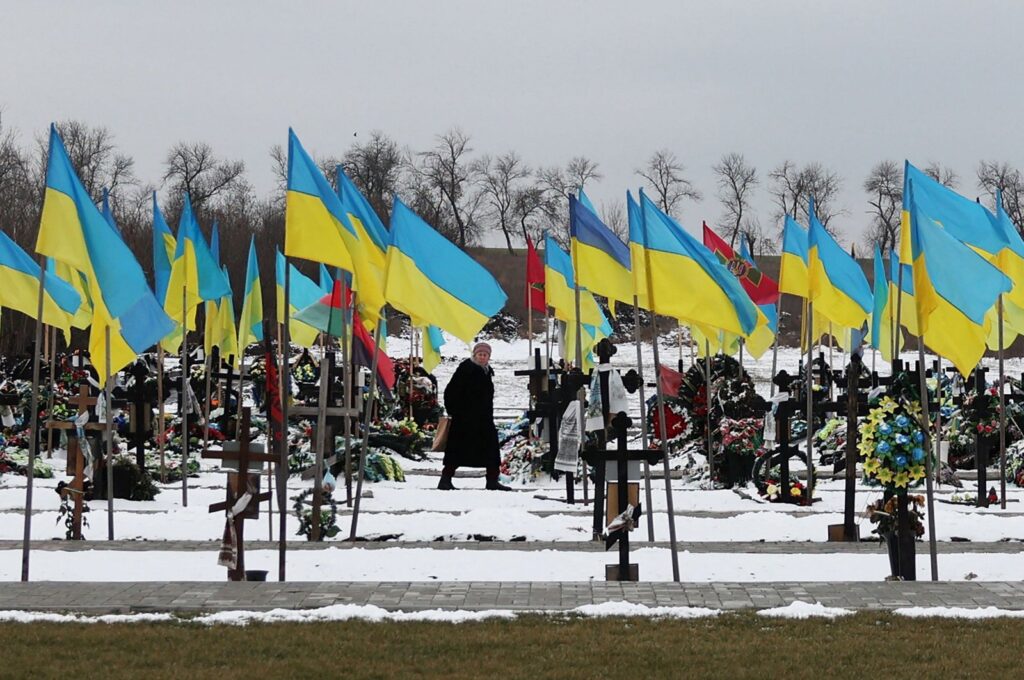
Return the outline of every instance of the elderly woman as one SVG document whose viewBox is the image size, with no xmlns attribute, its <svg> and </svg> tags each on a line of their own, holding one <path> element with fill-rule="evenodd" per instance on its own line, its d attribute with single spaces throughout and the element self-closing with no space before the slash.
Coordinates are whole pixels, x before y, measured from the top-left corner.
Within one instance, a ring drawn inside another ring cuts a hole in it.
<svg viewBox="0 0 1024 680">
<path fill-rule="evenodd" d="M 444 466 L 438 490 L 455 490 L 452 479 L 459 466 L 486 468 L 486 488 L 490 490 L 511 490 L 498 482 L 500 457 L 497 432 L 493 417 L 493 370 L 489 365 L 491 346 L 483 341 L 474 345 L 471 357 L 460 364 L 444 391 L 444 403 L 451 421 L 444 459 Z"/>
</svg>

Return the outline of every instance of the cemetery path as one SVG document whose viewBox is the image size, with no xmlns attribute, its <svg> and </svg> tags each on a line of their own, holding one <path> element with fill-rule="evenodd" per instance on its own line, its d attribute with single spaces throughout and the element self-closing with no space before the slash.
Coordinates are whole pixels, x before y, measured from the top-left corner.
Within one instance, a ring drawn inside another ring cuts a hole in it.
<svg viewBox="0 0 1024 680">
<path fill-rule="evenodd" d="M 776 607 L 799 601 L 859 610 L 888 610 L 906 607 L 946 607 L 1024 609 L 1024 582 L 836 582 L 702 583 L 538 582 L 431 582 L 239 582 L 231 583 L 171 582 L 166 583 L 66 582 L 9 583 L 0 590 L 0 610 L 47 611 L 70 611 L 96 615 L 147 612 L 170 612 L 186 614 L 221 611 L 313 608 L 339 604 L 372 605 L 388 610 L 473 610 L 564 611 L 585 605 L 622 601 L 650 606 L 691 606 L 730 610 Z"/>
</svg>

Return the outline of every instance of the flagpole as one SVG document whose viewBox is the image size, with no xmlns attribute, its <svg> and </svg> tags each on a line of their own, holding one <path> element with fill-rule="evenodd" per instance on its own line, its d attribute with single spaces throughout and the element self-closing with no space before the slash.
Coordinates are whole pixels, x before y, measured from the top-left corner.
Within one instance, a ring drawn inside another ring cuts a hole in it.
<svg viewBox="0 0 1024 680">
<path fill-rule="evenodd" d="M 705 337 L 705 363 L 704 367 L 705 379 L 705 387 L 706 395 L 705 399 L 706 407 L 706 447 L 709 476 L 709 484 L 711 489 L 714 490 L 714 467 L 712 445 L 711 410 L 711 364 L 710 345 L 709 340 Z"/>
<path fill-rule="evenodd" d="M 189 442 L 188 419 L 188 410 L 191 404 L 189 396 L 187 334 L 187 282 L 182 288 L 182 339 L 180 352 L 181 356 L 181 393 L 179 397 L 179 410 L 181 421 L 181 458 L 180 469 L 182 480 L 182 507 L 188 507 L 188 452 Z"/>
<path fill-rule="evenodd" d="M 633 295 L 634 317 L 634 334 L 637 357 L 637 366 L 639 386 L 640 419 L 641 429 L 641 444 L 644 451 L 648 450 L 648 437 L 645 394 L 645 383 L 643 371 L 642 346 L 641 347 L 638 295 Z M 647 510 L 647 531 L 648 541 L 654 541 L 653 507 L 652 497 L 650 465 L 646 458 L 643 462 L 643 468 L 645 483 L 645 502 Z M 656 379 L 660 379 L 656 372 Z"/>
<path fill-rule="evenodd" d="M 114 457 L 112 388 L 113 374 L 111 370 L 111 339 L 110 327 L 106 324 L 105 331 L 105 360 L 106 364 L 105 399 L 105 425 L 107 445 L 107 460 L 106 478 L 107 484 L 108 540 L 114 540 L 114 509 L 113 505 L 114 487 Z"/>
<path fill-rule="evenodd" d="M 774 379 L 777 368 L 777 357 L 779 336 L 781 333 L 781 293 L 776 303 L 776 318 L 779 320 L 776 333 L 772 344 L 772 360 L 770 382 L 770 397 L 774 397 L 776 387 Z"/>
<path fill-rule="evenodd" d="M 211 376 L 212 370 L 219 370 L 219 366 L 213 368 L 212 363 L 213 346 L 211 344 L 211 349 L 210 353 L 204 355 L 205 378 L 204 400 L 203 413 L 203 450 L 207 449 L 209 445 L 209 423 L 211 407 Z M 204 335 L 206 331 L 205 326 L 210 322 L 208 315 L 204 315 Z"/>
<path fill-rule="evenodd" d="M 528 361 L 533 355 L 533 338 L 532 321 L 533 319 L 532 308 L 528 299 L 526 309 L 528 325 Z M 529 294 L 529 288 L 528 290 L 528 296 Z"/>
<path fill-rule="evenodd" d="M 342 330 L 341 344 L 342 356 L 342 377 L 344 385 L 344 396 L 346 412 L 343 418 L 344 426 L 344 455 L 346 478 L 346 505 L 352 507 L 352 491 L 350 474 L 351 470 L 351 443 L 352 421 L 346 410 L 355 406 L 355 402 L 352 394 L 352 379 L 348 321 L 349 311 L 347 282 L 341 276 Z M 334 443 L 332 440 L 331 445 L 332 453 L 334 450 Z M 353 317 L 353 326 L 355 321 Z"/>
<path fill-rule="evenodd" d="M 574 295 L 576 340 L 575 357 L 576 366 L 578 370 L 583 371 L 582 340 L 581 331 L 580 308 L 580 285 L 579 280 L 575 240 L 573 240 L 571 247 L 574 282 Z M 585 482 L 587 475 L 584 475 Z"/>
<path fill-rule="evenodd" d="M 157 441 L 158 450 L 160 465 L 160 475 L 161 483 L 166 483 L 165 451 L 164 442 L 165 409 L 164 400 L 163 382 L 164 364 L 164 350 L 161 344 L 157 344 L 157 394 L 158 406 Z"/>
<path fill-rule="evenodd" d="M 813 437 L 813 400 L 812 377 L 813 331 L 813 304 L 809 298 L 807 304 L 807 317 L 806 321 L 807 331 L 807 361 L 805 366 L 806 378 L 806 464 L 808 477 L 807 484 L 807 498 L 813 502 L 814 482 Z"/>
<path fill-rule="evenodd" d="M 38 292 L 35 337 L 33 352 L 33 367 L 30 422 L 29 457 L 26 473 L 26 493 L 22 552 L 21 581 L 25 582 L 29 580 L 30 549 L 33 494 L 34 466 L 38 450 L 38 427 L 40 364 L 39 351 L 43 341 L 43 314 L 46 265 L 45 257 L 40 257 L 40 270 Z"/>
<path fill-rule="evenodd" d="M 52 413 L 56 389 L 56 381 L 57 329 L 55 326 L 51 326 L 49 335 L 52 336 L 49 349 L 50 355 L 50 368 L 49 375 L 50 391 L 47 402 L 47 413 L 49 417 Z M 47 458 L 52 458 L 52 452 L 53 444 L 52 440 L 53 430 L 47 427 Z M 44 327 L 44 333 L 46 332 Z"/>
<path fill-rule="evenodd" d="M 902 315 L 903 265 L 897 256 L 897 294 L 896 307 L 895 330 L 893 339 L 894 347 L 893 359 L 895 360 L 898 356 L 897 352 L 899 347 L 898 337 L 902 337 L 902 330 L 901 323 Z M 923 353 L 920 361 L 923 368 Z M 920 333 L 920 325 L 918 329 Z"/>
<path fill-rule="evenodd" d="M 290 397 L 290 269 L 285 258 L 284 277 L 283 320 L 279 334 L 279 353 L 281 357 L 279 375 L 281 389 L 280 394 L 282 421 L 281 456 L 279 464 L 278 491 L 279 534 L 278 539 L 278 580 L 283 583 L 286 579 L 287 493 L 289 446 L 288 423 L 288 413 Z"/>
<path fill-rule="evenodd" d="M 667 435 L 665 404 L 664 395 L 660 379 L 655 379 L 659 421 L 659 434 L 665 484 L 671 559 L 674 582 L 680 582 L 679 560 L 677 550 L 676 531 Z M 646 246 L 646 223 L 642 215 L 641 220 L 644 237 L 644 251 L 646 280 L 653 335 L 653 356 L 655 375 L 658 375 L 660 368 L 658 338 L 658 328 L 650 259 L 648 250 Z"/>
<path fill-rule="evenodd" d="M 377 381 L 377 373 L 380 350 L 380 343 L 382 328 L 385 324 L 384 319 L 378 319 L 375 336 L 368 391 L 367 407 L 364 414 L 364 421 L 363 434 L 359 452 L 359 459 L 358 476 L 350 528 L 349 541 L 355 541 L 357 534 L 357 528 L 365 469 L 373 403 Z"/>
<path fill-rule="evenodd" d="M 1006 509 L 1006 424 L 1005 401 L 1004 344 L 1004 316 L 1003 295 L 1000 294 L 998 300 L 998 341 L 999 397 L 1000 419 L 1000 457 L 999 461 L 1000 479 L 1000 509 Z"/>
<path fill-rule="evenodd" d="M 931 576 L 932 581 L 938 581 L 937 550 L 935 528 L 934 499 L 934 492 L 931 465 L 932 455 L 925 455 L 926 475 L 926 497 Z M 936 442 L 934 449 L 928 439 L 931 435 L 929 412 L 922 337 L 918 334 L 919 378 L 919 386 L 923 418 L 923 428 L 926 438 L 926 451 L 934 451 L 936 459 L 936 467 L 940 467 L 937 460 L 939 443 Z"/>
<path fill-rule="evenodd" d="M 545 335 L 546 357 L 546 367 L 551 366 L 551 333 L 550 310 L 545 301 Z"/>
</svg>

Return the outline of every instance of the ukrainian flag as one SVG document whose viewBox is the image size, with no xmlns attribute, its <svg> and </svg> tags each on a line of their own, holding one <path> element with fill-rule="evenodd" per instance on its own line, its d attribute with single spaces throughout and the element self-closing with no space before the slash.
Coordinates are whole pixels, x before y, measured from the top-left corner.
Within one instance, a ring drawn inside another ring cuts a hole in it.
<svg viewBox="0 0 1024 680">
<path fill-rule="evenodd" d="M 125 366 L 171 331 L 174 325 L 160 308 L 135 257 L 114 229 L 107 224 L 77 176 L 55 127 L 51 124 L 45 195 L 35 252 L 52 257 L 84 275 L 87 280 L 93 307 L 93 318 L 90 339 L 91 360 L 102 378 Z M 107 345 L 105 337 L 109 327 L 111 364 L 106 361 Z"/>
<path fill-rule="evenodd" d="M 40 266 L 4 232 L 0 231 L 0 306 L 19 311 L 32 318 L 37 318 L 39 288 Z M 72 286 L 55 275 L 48 266 L 44 289 L 44 298 L 42 322 L 62 329 L 66 336 L 70 332 L 71 322 L 81 305 L 81 298 Z"/>
<path fill-rule="evenodd" d="M 809 247 L 809 240 L 807 231 L 796 222 L 790 215 L 786 215 L 784 224 L 782 253 L 780 263 L 779 291 L 807 299 L 809 293 L 808 253 Z"/>
<path fill-rule="evenodd" d="M 93 309 L 88 290 L 88 283 L 81 273 L 62 262 L 58 262 L 51 257 L 46 257 L 46 263 L 47 277 L 51 276 L 71 286 L 79 296 L 80 303 L 77 309 L 71 317 L 70 324 L 71 328 L 83 329 L 88 328 L 92 321 Z M 70 332 L 62 330 L 66 342 L 70 345 Z"/>
<path fill-rule="evenodd" d="M 366 258 L 367 266 L 363 268 L 363 277 L 372 277 L 371 286 L 382 291 L 384 287 L 387 248 L 390 238 L 388 231 L 369 203 L 339 165 L 336 169 L 338 196 L 362 247 L 362 256 Z M 375 327 L 380 311 L 380 307 L 375 314 L 365 315 L 365 320 L 371 329 Z"/>
<path fill-rule="evenodd" d="M 913 336 L 919 336 L 916 313 L 916 302 L 914 294 L 913 271 L 911 265 L 901 265 L 895 252 L 890 252 L 890 261 L 889 297 L 891 301 L 893 313 L 900 312 L 900 325 L 905 328 Z M 900 279 L 900 268 L 902 268 L 902 279 Z M 896 300 L 901 300 L 898 306 Z"/>
<path fill-rule="evenodd" d="M 195 311 L 201 301 L 219 300 L 230 292 L 230 288 L 201 231 L 193 213 L 189 196 L 185 193 L 183 203 L 183 208 L 179 223 L 176 246 L 164 306 L 167 315 L 179 324 L 184 315 L 188 331 L 195 329 Z"/>
<path fill-rule="evenodd" d="M 570 194 L 569 199 L 570 233 L 573 252 L 574 269 L 581 286 L 612 301 L 617 300 L 631 303 L 634 291 L 629 248 L 619 240 L 594 212 L 583 203 Z"/>
<path fill-rule="evenodd" d="M 237 370 L 241 365 L 241 354 L 238 342 L 238 332 L 235 319 L 233 301 L 233 293 L 229 286 L 229 294 L 219 301 L 217 313 L 218 329 L 216 345 L 220 348 L 222 358 L 234 357 L 234 365 Z M 225 278 L 230 281 L 226 265 L 223 269 Z"/>
<path fill-rule="evenodd" d="M 317 284 L 303 274 L 293 265 L 287 264 L 284 255 L 278 250 L 276 254 L 276 300 L 277 322 L 283 325 L 285 316 L 285 278 L 286 266 L 289 277 L 289 306 L 289 340 L 302 347 L 312 347 L 316 342 L 320 330 L 295 319 L 295 313 L 316 303 L 324 294 Z"/>
<path fill-rule="evenodd" d="M 333 294 L 334 282 L 334 278 L 323 263 L 320 263 L 319 270 L 319 284 L 321 289 L 327 294 Z"/>
<path fill-rule="evenodd" d="M 208 357 L 215 346 L 221 349 L 222 356 L 229 356 L 222 345 L 223 321 L 219 318 L 221 305 L 223 297 L 217 300 L 206 301 L 204 305 L 205 312 L 204 327 L 204 350 Z M 220 265 L 219 250 L 219 228 L 218 223 L 214 221 L 211 231 L 209 250 L 214 263 L 221 268 L 230 291 L 230 283 L 226 270 Z M 232 342 L 236 342 L 233 337 Z"/>
<path fill-rule="evenodd" d="M 820 313 L 843 329 L 860 328 L 870 315 L 872 307 L 872 294 L 863 271 L 851 255 L 839 246 L 815 216 L 812 197 L 809 208 L 808 261 L 809 287 L 809 301 L 814 304 L 814 311 Z"/>
<path fill-rule="evenodd" d="M 353 274 L 352 289 L 357 292 L 357 302 L 365 318 L 377 319 L 385 303 L 381 256 L 373 254 L 373 244 L 361 236 L 349 218 L 349 211 L 312 159 L 304 149 L 293 131 L 289 128 L 289 159 L 286 201 L 285 254 L 290 257 L 297 257 L 338 267 Z"/>
<path fill-rule="evenodd" d="M 778 318 L 777 301 L 778 295 L 776 291 L 775 302 L 756 305 L 765 319 L 759 319 L 758 325 L 744 344 L 752 358 L 759 359 L 772 345 L 778 332 Z M 739 251 L 740 255 L 753 269 L 757 269 L 745 237 L 741 237 Z M 759 287 L 759 291 L 770 290 L 773 285 L 777 289 L 778 284 L 769 277 L 762 274 L 761 283 Z"/>
<path fill-rule="evenodd" d="M 240 355 L 251 343 L 263 341 L 263 307 L 262 292 L 259 272 L 258 259 L 256 254 L 254 237 L 251 237 L 247 265 L 243 302 L 238 331 L 238 347 Z"/>
<path fill-rule="evenodd" d="M 759 311 L 742 287 L 738 279 L 722 265 L 712 253 L 686 232 L 672 218 L 660 211 L 641 190 L 640 194 L 641 216 L 650 282 L 649 299 L 654 312 L 747 337 L 755 330 L 759 319 Z"/>
<path fill-rule="evenodd" d="M 1002 293 L 1010 292 L 1012 281 L 981 256 L 955 238 L 933 218 L 917 209 L 916 182 L 910 179 L 904 199 L 909 207 L 914 286 L 917 302 L 918 323 L 923 339 L 933 351 L 951 360 L 962 375 L 967 376 L 984 354 L 986 337 L 985 317 Z"/>
<path fill-rule="evenodd" d="M 575 324 L 575 283 L 572 259 L 563 251 L 549 234 L 545 233 L 544 257 L 545 267 L 545 293 L 546 303 L 553 308 L 556 317 L 568 323 Z M 581 288 L 580 305 L 580 323 L 595 326 L 600 326 L 605 317 L 591 294 L 591 296 L 582 295 L 586 290 Z"/>
<path fill-rule="evenodd" d="M 650 309 L 647 293 L 646 265 L 643 245 L 644 241 L 642 217 L 639 204 L 632 197 L 631 192 L 627 190 L 627 212 L 629 231 L 629 247 L 634 288 L 638 306 L 644 309 Z"/>
<path fill-rule="evenodd" d="M 420 329 L 421 332 L 423 353 L 423 367 L 429 373 L 433 371 L 441 362 L 440 348 L 446 343 L 441 329 L 436 326 L 428 325 Z"/>
<path fill-rule="evenodd" d="M 895 326 L 895 296 L 891 293 L 894 289 L 888 279 L 884 262 L 880 249 L 876 244 L 875 248 L 873 281 L 874 301 L 871 321 L 870 346 L 880 351 L 884 360 L 891 362 L 894 354 L 893 342 Z M 898 344 L 897 353 L 902 347 L 903 336 L 901 332 L 895 335 Z M 914 308 L 910 306 L 907 310 L 907 315 L 912 316 Z"/>
<path fill-rule="evenodd" d="M 581 294 L 581 305 L 585 299 L 588 304 L 592 304 L 597 307 L 602 319 L 601 323 L 597 325 L 586 324 L 580 323 L 581 336 L 582 370 L 586 372 L 594 368 L 595 364 L 593 350 L 601 339 L 611 336 L 613 330 L 607 318 L 597 305 L 591 292 L 583 290 Z M 562 349 L 569 355 L 562 357 L 569 361 L 575 361 L 574 355 L 576 344 L 576 323 L 566 322 L 565 327 L 565 345 Z"/>
<path fill-rule="evenodd" d="M 156 191 L 152 192 L 153 217 L 153 252 L 154 288 L 157 300 L 163 305 L 166 301 L 166 294 L 171 273 L 172 263 L 176 249 L 176 239 L 163 216 L 158 205 Z"/>
<path fill-rule="evenodd" d="M 491 317 L 504 307 L 507 296 L 493 276 L 477 262 L 434 230 L 396 197 L 391 218 L 391 241 L 387 253 L 386 299 L 396 309 L 409 315 L 415 326 L 435 325 L 470 343 Z"/>
</svg>

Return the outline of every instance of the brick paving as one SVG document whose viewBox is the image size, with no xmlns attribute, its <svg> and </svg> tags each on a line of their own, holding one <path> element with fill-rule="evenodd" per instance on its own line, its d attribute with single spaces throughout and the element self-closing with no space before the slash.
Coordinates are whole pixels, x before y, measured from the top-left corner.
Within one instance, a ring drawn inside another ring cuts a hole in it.
<svg viewBox="0 0 1024 680">
<path fill-rule="evenodd" d="M 292 583 L 258 582 L 224 583 L 192 582 L 152 583 L 95 583 L 39 582 L 31 583 L 7 583 L 0 587 L 0 610 L 65 611 L 92 614 L 155 612 L 196 613 L 245 609 L 259 611 L 280 608 L 311 608 L 337 604 L 372 604 L 388 610 L 479 610 L 494 609 L 564 611 L 588 604 L 622 601 L 653 606 L 696 606 L 727 610 L 738 610 L 781 606 L 797 601 L 861 610 L 888 610 L 907 606 L 1024 609 L 1024 582 L 1002 582 L 711 583 L 707 584 L 572 582 L 300 582 Z"/>
</svg>

